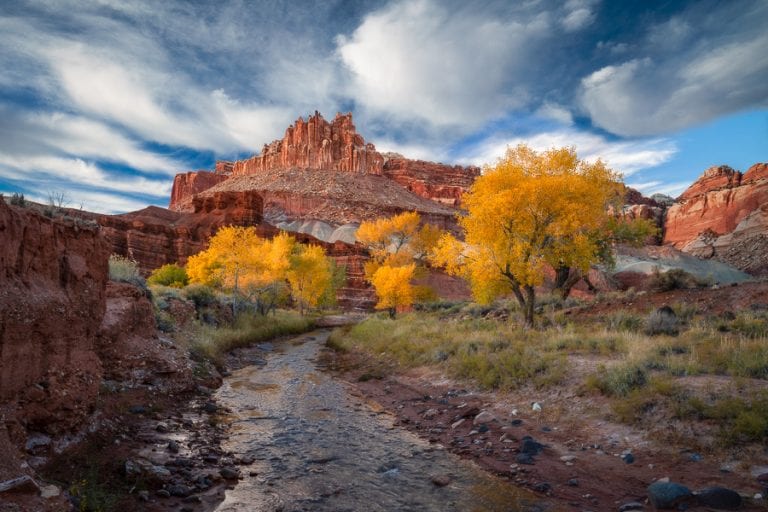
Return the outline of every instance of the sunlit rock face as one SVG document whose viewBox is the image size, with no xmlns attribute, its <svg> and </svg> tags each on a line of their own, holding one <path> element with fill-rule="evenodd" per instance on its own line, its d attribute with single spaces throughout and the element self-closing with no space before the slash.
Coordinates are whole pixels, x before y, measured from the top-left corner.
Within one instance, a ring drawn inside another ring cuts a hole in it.
<svg viewBox="0 0 768 512">
<path fill-rule="evenodd" d="M 380 153 L 357 132 L 351 114 L 338 114 L 329 122 L 316 112 L 305 120 L 301 117 L 287 128 L 283 137 L 264 146 L 260 154 L 236 162 L 218 161 L 214 172 L 200 171 L 181 173 L 175 177 L 169 208 L 175 211 L 192 211 L 192 197 L 213 190 L 255 190 L 263 195 L 268 212 L 273 204 L 280 208 L 285 221 L 316 220 L 338 225 L 367 219 L 371 210 L 377 210 L 381 215 L 408 210 L 418 211 L 425 216 L 452 218 L 461 201 L 461 197 L 480 174 L 480 168 L 447 165 L 405 158 L 395 153 Z M 341 208 L 348 214 L 344 219 L 337 213 Z M 420 203 L 411 196 L 428 200 Z M 358 198 L 354 194 L 357 189 L 363 194 Z M 325 207 L 330 199 L 333 208 Z M 347 191 L 351 196 L 342 198 Z M 338 190 L 343 185 L 346 191 Z"/>
<path fill-rule="evenodd" d="M 719 259 L 750 273 L 763 275 L 768 274 L 768 163 L 756 163 L 743 174 L 727 166 L 711 167 L 680 196 L 677 202 L 668 209 L 664 226 L 664 242 L 698 257 Z"/>
</svg>

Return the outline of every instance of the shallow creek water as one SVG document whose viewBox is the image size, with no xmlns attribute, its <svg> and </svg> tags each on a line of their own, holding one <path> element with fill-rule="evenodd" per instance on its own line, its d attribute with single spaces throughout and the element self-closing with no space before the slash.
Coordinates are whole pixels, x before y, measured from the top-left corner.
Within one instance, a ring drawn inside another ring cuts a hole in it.
<svg viewBox="0 0 768 512">
<path fill-rule="evenodd" d="M 266 365 L 248 366 L 232 373 L 217 393 L 217 402 L 230 409 L 230 435 L 223 448 L 240 457 L 253 458 L 254 463 L 242 467 L 243 478 L 227 495 L 217 510 L 229 512 L 239 511 L 365 511 L 523 511 L 544 510 L 544 506 L 526 493 L 404 430 L 394 427 L 390 416 L 352 395 L 346 385 L 320 370 L 316 361 L 330 332 L 317 331 L 276 345 L 274 349 L 264 354 Z M 430 478 L 448 475 L 451 483 L 442 487 L 435 485 Z"/>
</svg>

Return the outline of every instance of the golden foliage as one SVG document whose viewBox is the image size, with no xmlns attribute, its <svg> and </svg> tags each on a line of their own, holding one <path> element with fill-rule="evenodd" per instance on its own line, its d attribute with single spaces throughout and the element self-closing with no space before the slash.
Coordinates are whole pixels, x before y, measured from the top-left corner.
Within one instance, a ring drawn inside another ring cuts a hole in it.
<svg viewBox="0 0 768 512">
<path fill-rule="evenodd" d="M 579 160 L 573 148 L 552 149 L 539 153 L 524 145 L 509 149 L 494 167 L 487 167 L 462 200 L 467 213 L 459 222 L 465 233 L 465 245 L 449 235 L 441 237 L 432 259 L 434 263 L 444 266 L 448 272 L 465 277 L 469 282 L 476 300 L 486 303 L 503 293 L 513 292 L 526 312 L 526 323 L 533 320 L 533 287 L 542 283 L 546 265 L 556 268 L 561 266 L 574 267 L 586 272 L 598 256 L 600 246 L 591 234 L 605 225 L 608 205 L 616 200 L 620 191 L 619 176 L 599 161 L 590 163 Z"/>
<path fill-rule="evenodd" d="M 270 240 L 260 238 L 253 227 L 228 226 L 220 229 L 210 241 L 207 249 L 189 258 L 186 268 L 190 281 L 230 290 L 236 295 L 241 293 L 260 304 L 266 304 L 267 309 L 273 307 L 285 293 L 286 286 L 290 284 L 290 292 L 302 310 L 307 307 L 316 307 L 321 297 L 325 296 L 333 282 L 333 267 L 320 246 L 305 246 L 296 242 L 295 238 L 282 232 Z"/>
<path fill-rule="evenodd" d="M 378 268 L 370 280 L 376 291 L 379 301 L 376 305 L 376 309 L 389 309 L 392 315 L 398 307 L 409 306 L 413 303 L 414 297 L 414 288 L 411 284 L 416 267 L 414 263 L 402 266 L 394 266 L 384 265 Z"/>
</svg>

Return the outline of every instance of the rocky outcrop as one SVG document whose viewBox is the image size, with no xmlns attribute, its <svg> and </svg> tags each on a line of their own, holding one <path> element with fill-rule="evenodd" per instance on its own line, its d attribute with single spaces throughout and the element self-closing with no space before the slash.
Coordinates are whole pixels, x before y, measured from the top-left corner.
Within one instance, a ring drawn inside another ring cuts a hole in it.
<svg viewBox="0 0 768 512">
<path fill-rule="evenodd" d="M 168 263 L 185 263 L 187 257 L 205 248 L 207 241 L 219 227 L 229 225 L 251 226 L 260 224 L 263 219 L 263 201 L 260 195 L 254 191 L 234 192 L 221 191 L 205 196 L 193 195 L 190 205 L 191 211 L 187 213 L 176 212 L 153 206 L 134 212 L 116 216 L 89 214 L 102 228 L 102 232 L 110 247 L 111 252 L 131 257 L 138 262 L 142 271 L 146 272 Z"/>
<path fill-rule="evenodd" d="M 227 175 L 219 172 L 219 164 L 217 161 L 217 169 L 215 173 L 204 171 L 196 171 L 177 174 L 174 179 L 171 196 L 170 205 L 177 205 L 194 195 L 204 191 L 225 180 Z M 219 162 L 222 164 L 230 162 Z"/>
<path fill-rule="evenodd" d="M 480 173 L 479 168 L 448 165 L 409 159 L 393 153 L 381 154 L 356 131 L 351 114 L 338 114 L 330 123 L 317 112 L 305 120 L 301 117 L 287 129 L 283 137 L 264 146 L 260 154 L 244 160 L 234 162 L 222 161 L 216 163 L 215 172 L 198 171 L 179 174 L 174 181 L 169 208 L 175 211 L 192 211 L 192 196 L 216 190 L 243 190 L 244 178 L 252 178 L 254 189 L 264 196 L 266 205 L 275 204 L 288 216 L 278 221 L 317 220 L 338 224 L 341 218 L 307 217 L 318 212 L 318 205 L 327 203 L 329 199 L 334 205 L 352 212 L 343 222 L 358 222 L 366 218 L 361 210 L 362 201 L 340 202 L 338 195 L 329 198 L 324 189 L 338 189 L 337 183 L 342 182 L 348 185 L 348 193 L 374 182 L 369 178 L 381 178 L 373 194 L 366 198 L 367 209 L 380 209 L 380 215 L 389 214 L 383 210 L 403 211 L 409 201 L 400 201 L 392 196 L 410 194 L 453 208 L 459 205 L 461 198 Z M 313 194 L 302 193 L 308 180 L 322 186 L 313 188 Z M 293 181 L 286 183 L 282 180 L 289 173 Z M 404 203 L 401 207 L 391 207 L 394 202 Z M 419 211 L 426 213 L 430 208 L 422 206 Z M 393 192 L 392 184 L 402 190 Z"/>
<path fill-rule="evenodd" d="M 678 202 L 668 209 L 665 224 L 664 242 L 698 257 L 719 259 L 751 273 L 768 274 L 768 256 L 765 251 L 752 253 L 753 248 L 766 246 L 765 239 L 768 235 L 768 164 L 758 162 L 744 174 L 727 166 L 711 167 L 678 198 Z"/>
<path fill-rule="evenodd" d="M 56 434 L 66 430 L 80 422 L 88 412 L 98 392 L 102 371 L 101 363 L 95 351 L 95 343 L 105 309 L 105 289 L 109 250 L 98 229 L 76 220 L 61 221 L 50 219 L 33 210 L 8 206 L 0 199 L 0 348 L 0 406 L 15 403 L 18 408 L 15 416 L 25 428 Z"/>
<path fill-rule="evenodd" d="M 445 204 L 456 206 L 460 204 L 462 195 L 466 192 L 480 174 L 480 169 L 476 167 L 451 166 L 443 164 L 403 158 L 389 158 L 383 166 L 383 175 L 393 180 L 417 195 Z"/>
<path fill-rule="evenodd" d="M 362 136 L 358 134 L 352 120 L 352 114 L 339 114 L 330 122 L 326 121 L 317 111 L 306 120 L 301 117 L 287 129 L 283 138 L 265 145 L 259 155 L 234 163 L 233 171 L 234 175 L 252 174 L 271 169 L 285 169 L 295 167 L 310 169 L 335 170 L 365 174 L 381 174 L 384 158 L 376 150 L 374 145 L 365 142 Z"/>
</svg>

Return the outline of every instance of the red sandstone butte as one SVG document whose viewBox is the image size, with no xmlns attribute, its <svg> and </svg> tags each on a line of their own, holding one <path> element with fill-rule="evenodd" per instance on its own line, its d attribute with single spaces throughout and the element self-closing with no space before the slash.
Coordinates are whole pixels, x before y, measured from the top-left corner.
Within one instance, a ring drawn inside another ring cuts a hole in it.
<svg viewBox="0 0 768 512">
<path fill-rule="evenodd" d="M 313 169 L 334 170 L 376 175 L 380 174 L 385 160 L 372 143 L 365 143 L 363 137 L 356 132 L 351 113 L 343 114 L 339 113 L 329 124 L 317 110 L 314 115 L 308 117 L 307 122 L 301 117 L 292 125 L 287 128 L 284 137 L 264 146 L 259 155 L 234 163 L 233 174 L 238 175 L 254 173 L 270 169 L 282 169 L 294 167 Z"/>
<path fill-rule="evenodd" d="M 305 120 L 301 117 L 285 130 L 284 137 L 264 146 L 260 154 L 237 162 L 218 161 L 214 172 L 200 171 L 179 174 L 175 179 L 169 208 L 178 211 L 190 211 L 190 198 L 232 178 L 273 173 L 281 170 L 300 169 L 308 174 L 314 171 L 331 171 L 359 175 L 382 176 L 391 180 L 416 195 L 451 206 L 459 206 L 461 196 L 480 174 L 479 168 L 447 165 L 403 158 L 399 156 L 389 159 L 377 151 L 374 145 L 366 142 L 356 130 L 351 113 L 339 114 L 330 122 L 326 121 L 320 113 L 316 112 Z M 386 198 L 382 198 L 382 203 L 386 203 Z"/>
</svg>

